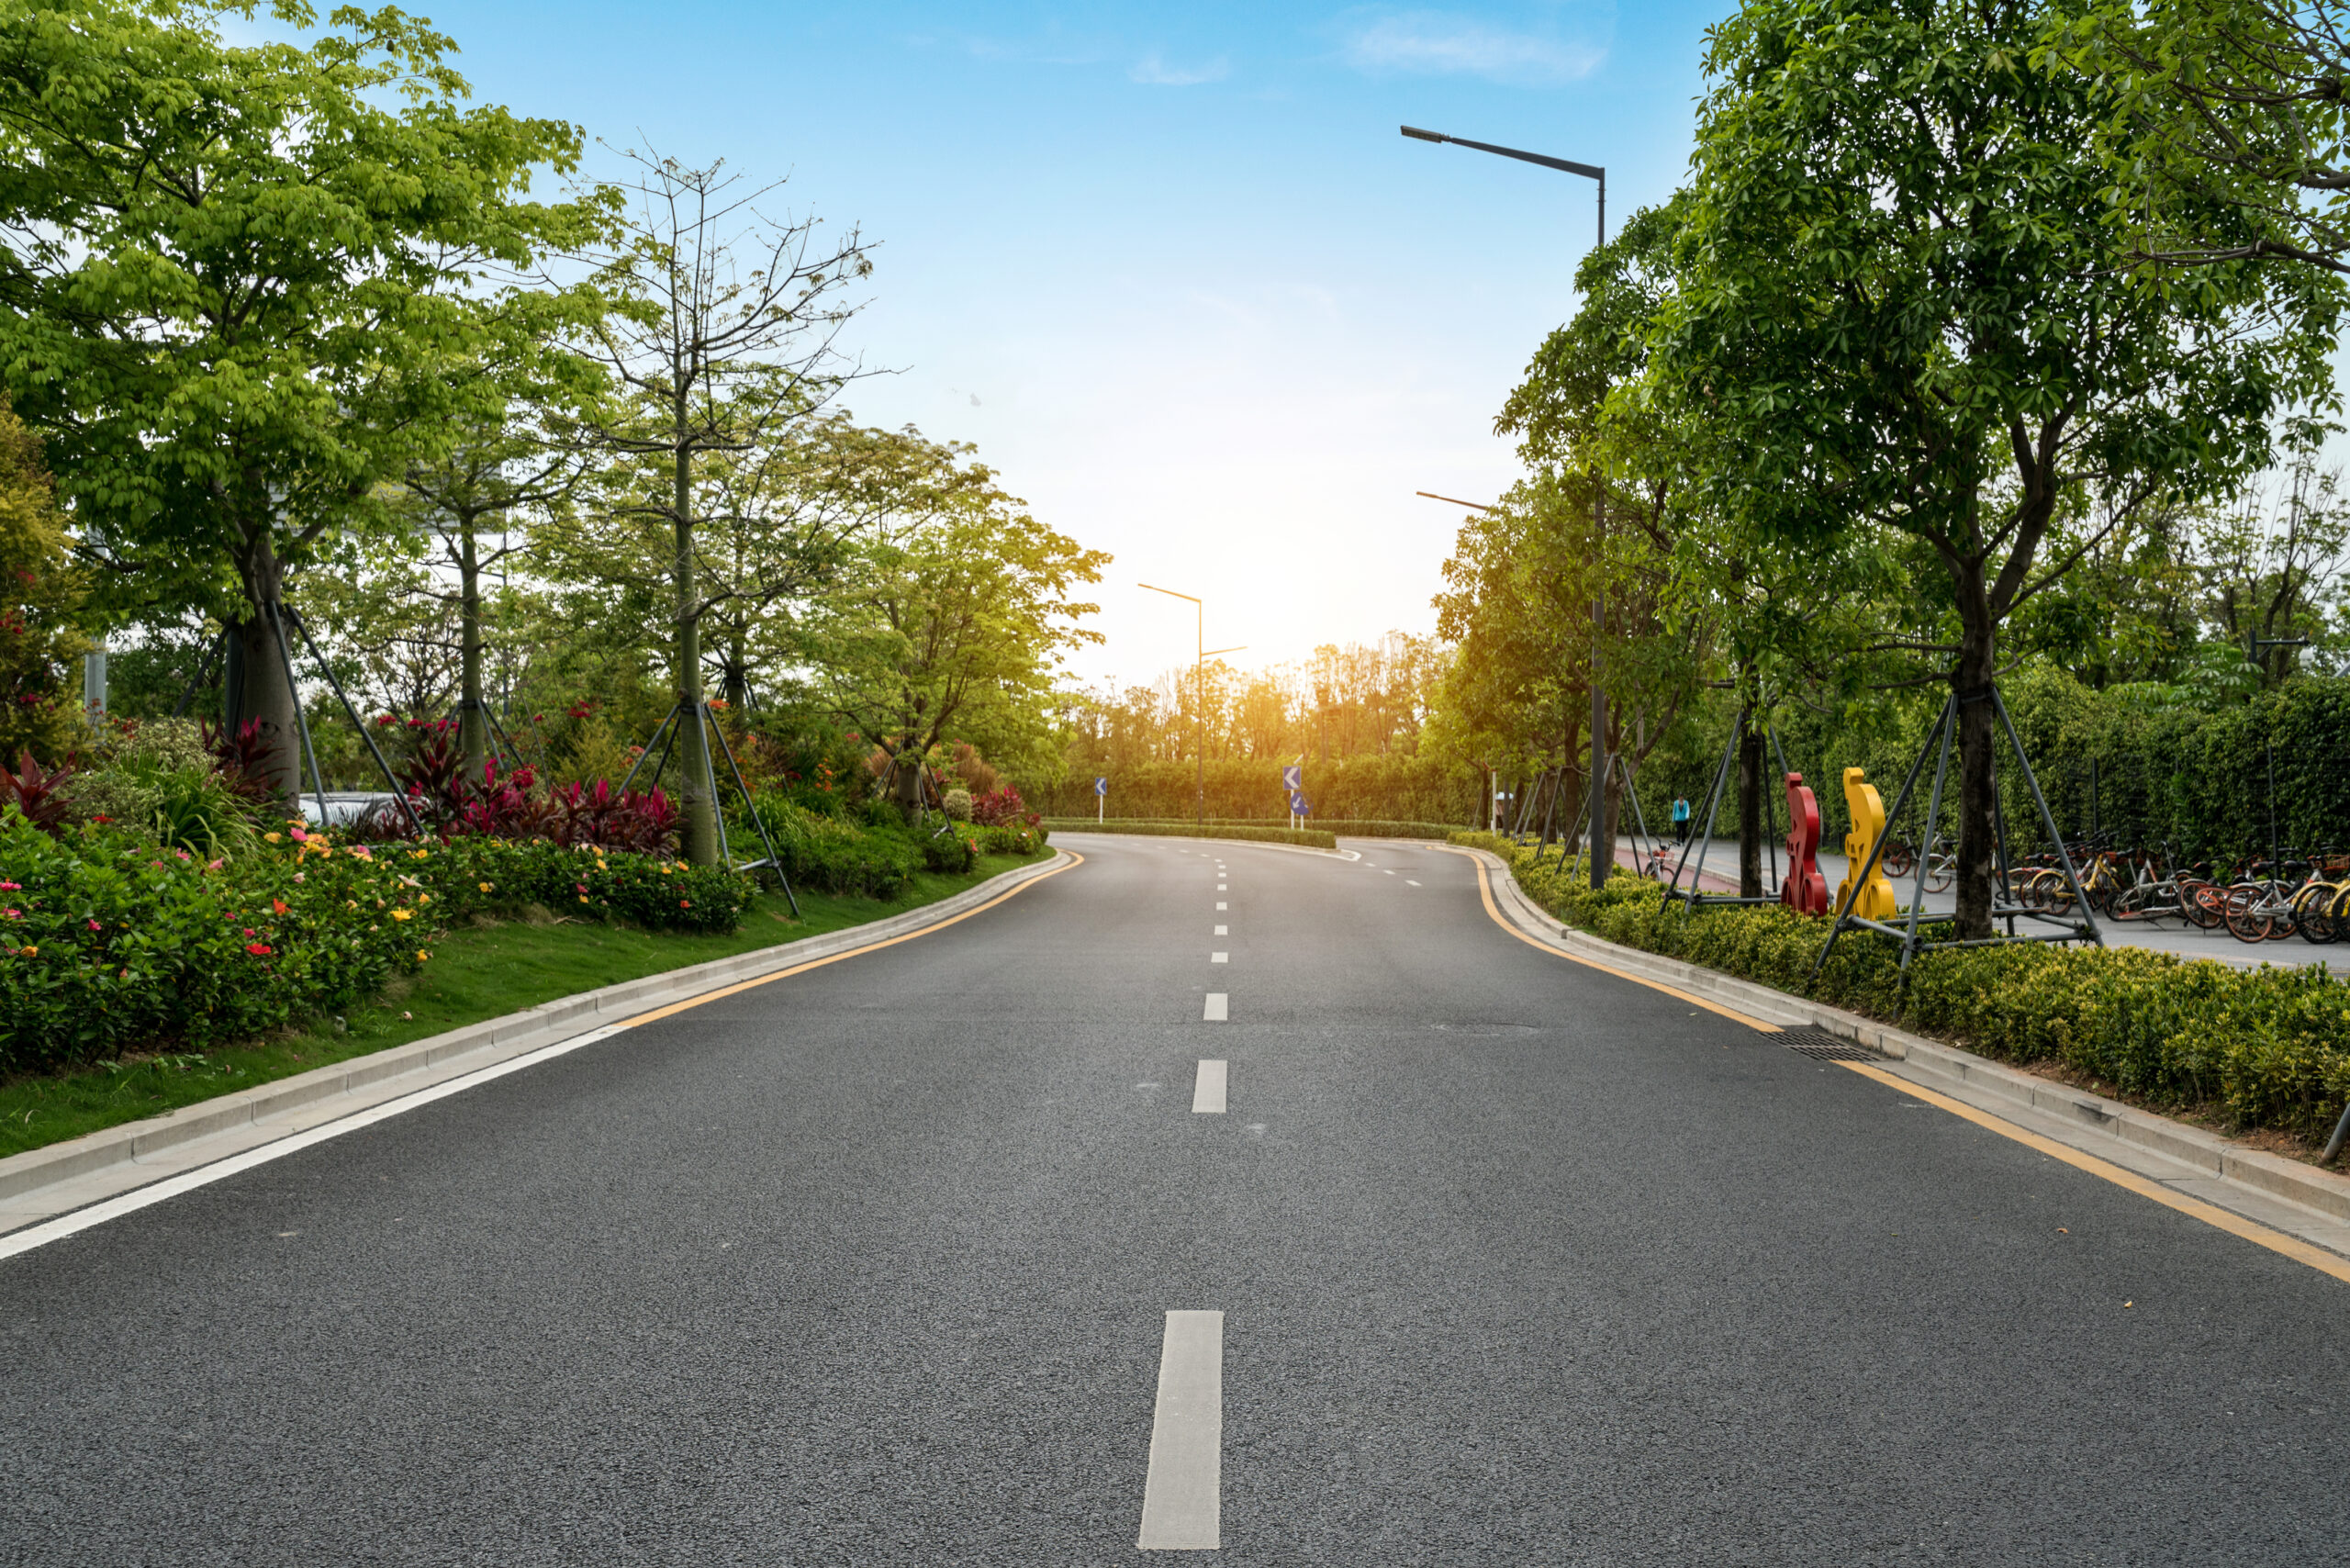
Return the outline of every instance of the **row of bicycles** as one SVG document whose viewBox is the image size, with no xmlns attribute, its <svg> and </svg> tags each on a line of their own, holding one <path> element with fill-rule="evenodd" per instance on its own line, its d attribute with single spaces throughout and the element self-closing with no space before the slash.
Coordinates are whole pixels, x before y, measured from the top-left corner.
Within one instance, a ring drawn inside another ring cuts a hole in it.
<svg viewBox="0 0 2350 1568">
<path fill-rule="evenodd" d="M 2098 916 L 2119 923 L 2174 921 L 2206 931 L 2221 929 L 2248 945 L 2298 935 L 2314 945 L 2350 937 L 2350 855 L 2329 848 L 2281 851 L 2276 857 L 2255 857 L 2226 864 L 2182 861 L 2169 844 L 2154 850 L 2122 848 L 2098 839 L 2084 839 L 2065 846 L 2082 892 Z M 2061 917 L 2076 907 L 2073 887 L 2053 850 L 2028 857 L 2008 872 L 2007 902 Z M 1926 851 L 1926 885 L 1930 891 L 1946 891 L 1955 879 L 1955 847 L 1940 834 Z M 1887 846 L 1883 860 L 1887 875 L 1897 879 L 1916 872 L 1919 850 L 1898 840 Z"/>
</svg>

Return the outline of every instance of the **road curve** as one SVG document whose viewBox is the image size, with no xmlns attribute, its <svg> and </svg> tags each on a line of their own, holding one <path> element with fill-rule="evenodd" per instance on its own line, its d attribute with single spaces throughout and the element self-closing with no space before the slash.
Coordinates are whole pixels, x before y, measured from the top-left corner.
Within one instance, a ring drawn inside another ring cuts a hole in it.
<svg viewBox="0 0 2350 1568">
<path fill-rule="evenodd" d="M 1082 836 L 1084 864 L 937 934 L 714 1001 L 0 1263 L 0 1562 L 33 1564 L 1094 1564 L 1140 1560 L 1146 1490 L 1170 1529 L 1213 1529 L 1224 1562 L 1272 1564 L 2309 1562 L 2332 1557 L 2348 1525 L 2344 1285 L 1672 996 L 1532 948 L 1487 919 L 1469 859 L 1438 849 L 1360 841 L 1360 863 L 1248 845 Z M 1223 1061 L 1224 1110 L 1203 1109 L 1203 1060 Z"/>
</svg>

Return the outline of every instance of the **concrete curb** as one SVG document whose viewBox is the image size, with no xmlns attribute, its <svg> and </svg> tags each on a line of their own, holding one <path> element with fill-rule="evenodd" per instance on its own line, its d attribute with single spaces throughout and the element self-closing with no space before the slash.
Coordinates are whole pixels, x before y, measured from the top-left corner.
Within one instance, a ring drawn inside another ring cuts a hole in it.
<svg viewBox="0 0 2350 1568">
<path fill-rule="evenodd" d="M 1468 849 L 1494 872 L 1497 906 L 1522 930 L 1564 951 L 1712 1000 L 1773 1024 L 1818 1028 L 1887 1058 L 1889 1071 L 2078 1149 L 2173 1185 L 2203 1199 L 2350 1257 L 2350 1178 L 2246 1147 L 2218 1134 L 1977 1056 L 1962 1048 L 1830 1005 L 1688 963 L 1630 948 L 1567 927 L 1522 891 L 1504 861 L 1485 851 Z"/>
<path fill-rule="evenodd" d="M 602 988 L 181 1108 L 163 1115 L 111 1127 L 0 1159 L 0 1232 L 62 1210 L 49 1191 L 73 1182 L 74 1207 L 298 1130 L 338 1117 L 694 995 L 929 928 L 976 908 L 1030 880 L 1073 863 L 1075 857 L 1064 849 L 1048 861 L 1007 871 L 945 900 L 881 920 Z M 228 1146 L 196 1151 L 197 1143 Z"/>
</svg>

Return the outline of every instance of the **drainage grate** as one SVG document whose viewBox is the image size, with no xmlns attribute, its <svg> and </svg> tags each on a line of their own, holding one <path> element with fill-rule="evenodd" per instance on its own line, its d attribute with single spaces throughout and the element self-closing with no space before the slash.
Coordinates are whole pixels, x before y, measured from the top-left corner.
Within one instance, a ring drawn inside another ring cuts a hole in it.
<svg viewBox="0 0 2350 1568">
<path fill-rule="evenodd" d="M 1880 1055 L 1818 1026 L 1790 1026 L 1782 1030 L 1777 1039 L 1786 1048 L 1815 1059 L 1825 1060 L 1874 1062 L 1880 1059 Z"/>
</svg>

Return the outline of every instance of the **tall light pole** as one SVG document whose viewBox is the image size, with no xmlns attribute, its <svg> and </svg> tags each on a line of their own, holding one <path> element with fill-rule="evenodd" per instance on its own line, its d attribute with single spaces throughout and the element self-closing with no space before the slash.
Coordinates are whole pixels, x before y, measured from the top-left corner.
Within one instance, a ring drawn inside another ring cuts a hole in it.
<svg viewBox="0 0 2350 1568">
<path fill-rule="evenodd" d="M 1198 826 L 1204 827 L 1204 657 L 1245 650 L 1244 644 L 1211 651 L 1203 649 L 1203 601 L 1196 597 L 1146 584 L 1137 584 L 1140 588 L 1184 599 L 1194 603 L 1196 615 L 1195 699 L 1198 741 L 1195 756 L 1195 804 Z"/>
<path fill-rule="evenodd" d="M 1590 824 L 1589 883 L 1595 890 L 1603 887 L 1614 858 L 1612 837 L 1602 860 L 1600 844 L 1603 823 L 1606 768 L 1606 700 L 1600 682 L 1601 646 L 1604 635 L 1604 599 L 1595 590 L 1591 608 L 1594 640 L 1591 678 L 1592 729 L 1588 818 Z M 1605 167 L 1466 140 L 1407 126 L 1399 128 L 1404 137 L 1437 143 L 1449 143 L 1517 160 L 1594 180 L 1597 187 L 1597 244 L 1605 245 Z M 1595 493 L 1595 568 L 1596 573 L 1604 549 L 1604 494 Z"/>
</svg>

